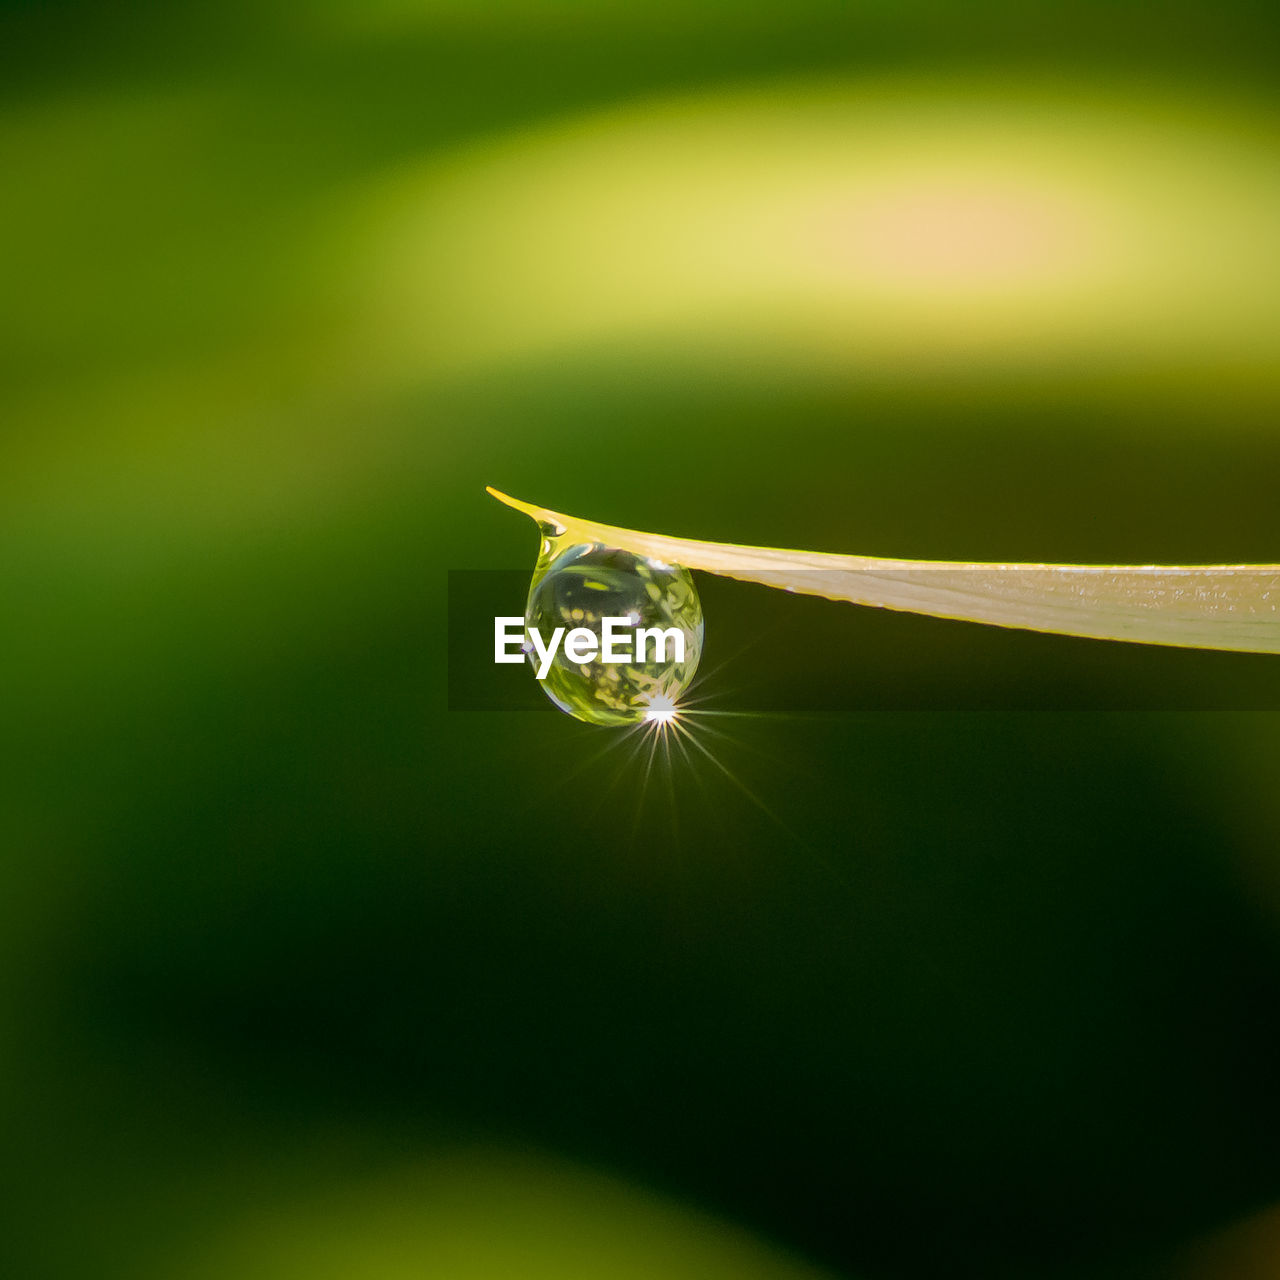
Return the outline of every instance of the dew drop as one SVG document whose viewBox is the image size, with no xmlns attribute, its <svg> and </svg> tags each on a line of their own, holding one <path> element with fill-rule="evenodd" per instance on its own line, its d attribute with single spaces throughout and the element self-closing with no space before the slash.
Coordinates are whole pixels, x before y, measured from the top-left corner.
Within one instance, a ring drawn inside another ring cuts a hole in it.
<svg viewBox="0 0 1280 1280">
<path fill-rule="evenodd" d="M 601 650 L 603 618 L 628 618 L 628 628 L 678 628 L 684 635 L 684 659 L 678 662 L 670 642 L 661 658 L 651 642 L 643 661 L 608 664 L 598 659 L 585 663 L 570 662 L 561 643 L 541 688 L 558 708 L 588 723 L 617 726 L 670 717 L 696 672 L 703 645 L 703 616 L 694 581 L 686 569 L 599 544 L 581 543 L 556 547 L 539 557 L 528 599 L 525 622 L 548 641 L 557 628 L 585 628 L 595 634 Z M 630 646 L 631 630 L 624 633 Z"/>
</svg>

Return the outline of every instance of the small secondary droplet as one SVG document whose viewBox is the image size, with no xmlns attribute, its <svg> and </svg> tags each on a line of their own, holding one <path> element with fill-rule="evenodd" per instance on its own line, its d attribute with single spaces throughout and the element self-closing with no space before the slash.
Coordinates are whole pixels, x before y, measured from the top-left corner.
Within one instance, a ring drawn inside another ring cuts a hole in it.
<svg viewBox="0 0 1280 1280">
<path fill-rule="evenodd" d="M 543 691 L 560 709 L 588 723 L 617 726 L 670 717 L 696 672 L 702 649 L 704 628 L 700 600 L 691 575 L 683 568 L 595 543 L 577 543 L 566 546 L 544 546 L 530 587 L 525 622 L 548 640 L 558 628 L 584 628 L 596 635 L 602 652 L 604 618 L 627 618 L 629 628 L 668 630 L 676 627 L 684 636 L 684 659 L 677 661 L 674 643 L 648 644 L 643 661 L 616 663 L 570 661 L 561 644 L 542 683 Z M 544 535 L 555 533 L 544 526 Z M 635 633 L 628 631 L 628 645 Z"/>
</svg>

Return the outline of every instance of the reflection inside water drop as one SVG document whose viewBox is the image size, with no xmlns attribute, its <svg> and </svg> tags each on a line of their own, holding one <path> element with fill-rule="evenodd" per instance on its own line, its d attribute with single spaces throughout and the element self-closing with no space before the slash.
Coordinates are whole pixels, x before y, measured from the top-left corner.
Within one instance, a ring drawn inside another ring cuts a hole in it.
<svg viewBox="0 0 1280 1280">
<path fill-rule="evenodd" d="M 531 584 L 525 622 L 548 640 L 557 629 L 587 628 L 603 643 L 602 626 L 604 618 L 627 618 L 630 628 L 680 629 L 684 637 L 684 660 L 677 660 L 672 644 L 661 657 L 651 644 L 643 662 L 606 663 L 597 658 L 585 663 L 572 662 L 561 644 L 541 685 L 548 697 L 564 711 L 588 723 L 618 726 L 649 720 L 660 725 L 669 719 L 696 672 L 703 644 L 703 618 L 697 590 L 689 573 L 680 567 L 594 543 L 556 544 L 554 530 L 544 528 L 542 552 Z"/>
</svg>

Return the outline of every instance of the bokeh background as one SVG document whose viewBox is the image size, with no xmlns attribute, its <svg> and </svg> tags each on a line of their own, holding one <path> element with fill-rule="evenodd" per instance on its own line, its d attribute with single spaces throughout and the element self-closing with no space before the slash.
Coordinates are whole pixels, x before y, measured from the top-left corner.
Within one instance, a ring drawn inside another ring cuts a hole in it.
<svg viewBox="0 0 1280 1280">
<path fill-rule="evenodd" d="M 0 1268 L 16 1278 L 799 1277 L 1270 1277 L 1280 1271 L 1280 1042 L 1280 724 L 1249 701 L 1251 666 L 1233 665 L 1221 705 L 1179 698 L 1179 667 L 1123 667 L 1145 685 L 1136 711 L 1090 644 L 1014 635 L 987 649 L 964 624 L 887 618 L 729 583 L 706 583 L 708 696 L 726 710 L 759 707 L 757 681 L 782 676 L 806 712 L 724 720 L 711 760 L 659 760 L 647 782 L 613 737 L 545 709 L 447 710 L 447 571 L 531 566 L 533 529 L 483 495 L 484 483 L 594 519 L 688 536 L 894 556 L 1082 561 L 1280 561 L 1280 121 L 1272 5 L 1006 2 L 363 0 L 84 4 L 8 0 L 0 24 Z M 821 714 L 824 693 L 904 648 L 940 679 L 915 704 Z M 717 636 L 717 616 L 760 621 L 749 661 Z M 822 659 L 788 670 L 782 649 L 812 626 Z M 1082 699 L 1036 698 L 1047 660 Z"/>
</svg>

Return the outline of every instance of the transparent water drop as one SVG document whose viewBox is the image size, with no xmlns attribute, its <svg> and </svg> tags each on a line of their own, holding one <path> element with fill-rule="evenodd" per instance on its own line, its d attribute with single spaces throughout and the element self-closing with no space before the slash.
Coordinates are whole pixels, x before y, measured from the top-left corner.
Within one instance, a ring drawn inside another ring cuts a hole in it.
<svg viewBox="0 0 1280 1280">
<path fill-rule="evenodd" d="M 702 651 L 704 626 L 700 601 L 691 575 L 682 568 L 595 543 L 557 544 L 554 530 L 544 527 L 542 549 L 531 585 L 526 610 L 526 627 L 535 627 L 546 642 L 558 627 L 593 631 L 598 641 L 597 659 L 583 663 L 571 661 L 562 642 L 541 685 L 545 693 L 558 708 L 588 723 L 616 726 L 669 718 L 695 674 Z M 684 634 L 684 659 L 677 662 L 674 644 L 660 658 L 654 645 L 648 646 L 644 661 L 612 664 L 601 662 L 603 619 L 627 617 L 630 628 L 677 628 Z"/>
</svg>

